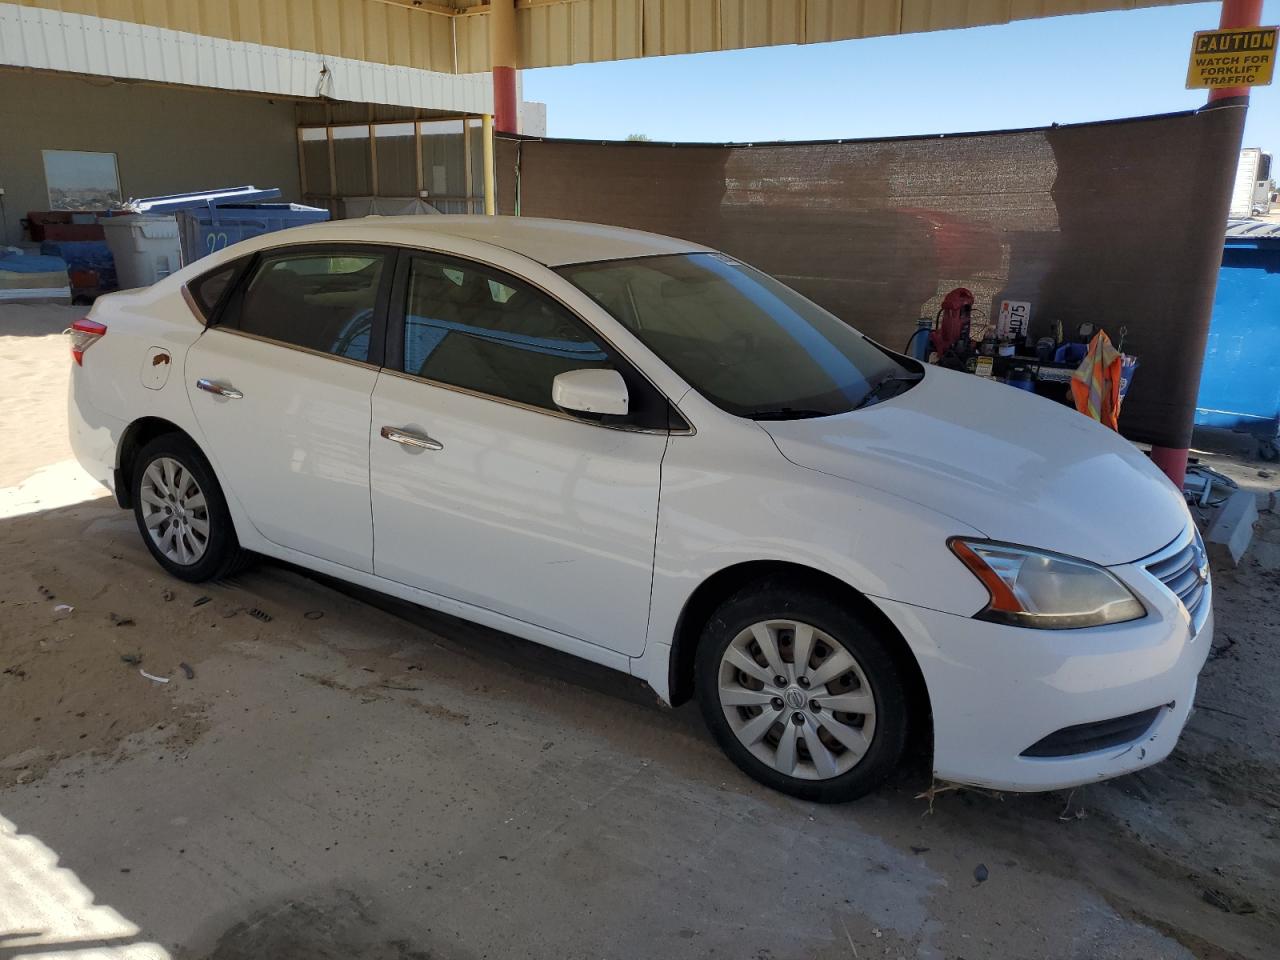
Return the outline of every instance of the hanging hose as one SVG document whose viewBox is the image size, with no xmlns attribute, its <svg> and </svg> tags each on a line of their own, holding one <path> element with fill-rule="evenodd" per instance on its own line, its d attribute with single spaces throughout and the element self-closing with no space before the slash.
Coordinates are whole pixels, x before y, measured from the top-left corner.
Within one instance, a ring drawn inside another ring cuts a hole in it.
<svg viewBox="0 0 1280 960">
<path fill-rule="evenodd" d="M 914 357 L 912 351 L 916 338 L 923 334 L 928 335 L 932 333 L 932 329 L 927 327 L 919 326 L 917 328 L 909 338 L 902 352 L 906 355 Z"/>
</svg>

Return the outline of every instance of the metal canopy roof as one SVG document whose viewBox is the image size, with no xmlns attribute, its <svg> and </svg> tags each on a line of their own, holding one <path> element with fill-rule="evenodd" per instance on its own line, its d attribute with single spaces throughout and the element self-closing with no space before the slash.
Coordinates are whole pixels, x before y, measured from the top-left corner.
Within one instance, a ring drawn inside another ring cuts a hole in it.
<svg viewBox="0 0 1280 960">
<path fill-rule="evenodd" d="M 1227 246 L 1258 246 L 1265 245 L 1271 248 L 1280 243 L 1280 221 L 1252 219 L 1229 219 L 1225 233 L 1225 241 Z"/>
<path fill-rule="evenodd" d="M 1067 14 L 1168 5 L 1192 0 L 518 0 L 519 66 L 528 68 L 784 44 L 810 43 L 988 25 Z M 231 40 L 440 72 L 465 73 L 489 70 L 488 3 L 483 0 L 162 0 L 17 0 L 19 5 L 125 21 Z"/>
</svg>

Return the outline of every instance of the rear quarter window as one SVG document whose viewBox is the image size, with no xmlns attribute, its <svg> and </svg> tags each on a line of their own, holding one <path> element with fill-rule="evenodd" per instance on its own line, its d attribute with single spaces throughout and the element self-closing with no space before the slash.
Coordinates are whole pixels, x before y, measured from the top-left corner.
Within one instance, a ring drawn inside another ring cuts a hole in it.
<svg viewBox="0 0 1280 960">
<path fill-rule="evenodd" d="M 232 284 L 245 262 L 243 258 L 219 267 L 189 282 L 187 288 L 192 301 L 206 323 L 211 322 Z"/>
</svg>

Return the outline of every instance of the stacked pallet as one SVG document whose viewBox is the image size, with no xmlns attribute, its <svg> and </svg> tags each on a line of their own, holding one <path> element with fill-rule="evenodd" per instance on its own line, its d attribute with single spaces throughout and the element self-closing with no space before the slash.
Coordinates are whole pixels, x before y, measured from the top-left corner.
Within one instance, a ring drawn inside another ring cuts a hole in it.
<svg viewBox="0 0 1280 960">
<path fill-rule="evenodd" d="M 66 261 L 58 257 L 25 253 L 18 248 L 0 246 L 0 302 L 48 302 L 71 303 L 71 290 Z"/>
</svg>

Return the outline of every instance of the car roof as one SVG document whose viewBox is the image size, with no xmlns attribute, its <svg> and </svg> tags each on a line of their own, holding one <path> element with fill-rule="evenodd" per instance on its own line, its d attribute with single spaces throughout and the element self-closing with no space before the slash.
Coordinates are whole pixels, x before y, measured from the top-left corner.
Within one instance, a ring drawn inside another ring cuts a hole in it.
<svg viewBox="0 0 1280 960">
<path fill-rule="evenodd" d="M 296 233 L 321 234 L 324 239 L 392 240 L 396 242 L 429 244 L 432 237 L 455 237 L 502 248 L 551 267 L 579 263 L 706 251 L 710 249 L 688 241 L 626 228 L 574 221 L 524 217 L 463 215 L 413 215 L 409 216 L 371 216 L 354 220 L 335 221 L 299 228 Z"/>
</svg>

